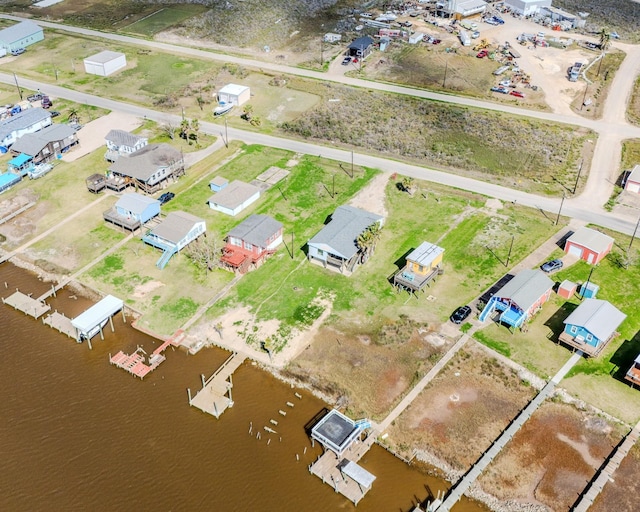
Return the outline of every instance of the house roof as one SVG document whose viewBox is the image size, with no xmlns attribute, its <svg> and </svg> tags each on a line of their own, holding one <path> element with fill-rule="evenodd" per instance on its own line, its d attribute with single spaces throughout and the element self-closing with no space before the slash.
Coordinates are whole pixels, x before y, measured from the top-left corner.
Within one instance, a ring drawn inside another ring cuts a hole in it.
<svg viewBox="0 0 640 512">
<path fill-rule="evenodd" d="M 105 50 L 89 57 L 84 59 L 85 62 L 89 62 L 93 63 L 104 64 L 111 61 L 121 57 L 125 55 L 124 53 Z"/>
<path fill-rule="evenodd" d="M 155 228 L 151 232 L 151 234 L 177 245 L 193 228 L 197 224 L 204 221 L 204 220 L 186 212 L 180 211 L 175 211 L 169 213 L 165 219 Z"/>
<path fill-rule="evenodd" d="M 26 20 L 1 30 L 0 31 L 0 41 L 11 44 L 12 43 L 18 41 L 38 32 L 42 32 L 43 30 L 40 26 L 33 22 L 28 20 Z"/>
<path fill-rule="evenodd" d="M 147 138 L 136 135 L 133 134 L 124 130 L 116 129 L 111 129 L 105 137 L 105 140 L 113 143 L 118 146 L 123 146 L 134 147 L 138 142 L 143 140 L 147 140 Z"/>
<path fill-rule="evenodd" d="M 253 185 L 238 180 L 234 180 L 223 189 L 210 197 L 208 202 L 233 210 L 255 194 L 260 192 L 259 188 Z"/>
<path fill-rule="evenodd" d="M 480 9 L 487 6 L 487 3 L 483 0 L 459 0 L 456 4 L 455 8 L 458 13 L 468 12 L 468 11 Z"/>
<path fill-rule="evenodd" d="M 37 132 L 23 135 L 12 145 L 12 151 L 24 153 L 33 157 L 40 153 L 49 143 L 54 142 L 61 141 L 71 136 L 76 133 L 76 129 L 69 125 L 63 124 L 53 124 Z"/>
<path fill-rule="evenodd" d="M 424 266 L 430 266 L 433 261 L 441 254 L 444 252 L 444 249 L 434 244 L 427 242 L 423 242 L 406 257 L 406 260 L 414 262 Z"/>
<path fill-rule="evenodd" d="M 8 162 L 8 165 L 11 166 L 16 167 L 16 168 L 21 166 L 26 163 L 32 160 L 32 156 L 29 155 L 24 153 L 21 153 L 15 157 Z"/>
<path fill-rule="evenodd" d="M 348 49 L 363 50 L 371 46 L 374 42 L 372 38 L 368 36 L 364 36 L 356 39 L 353 42 L 349 44 Z"/>
<path fill-rule="evenodd" d="M 219 186 L 221 187 L 228 184 L 229 180 L 221 176 L 216 176 L 210 181 L 210 185 Z"/>
<path fill-rule="evenodd" d="M 47 119 L 51 119 L 51 115 L 43 108 L 38 107 L 24 110 L 23 111 L 8 118 L 0 123 L 0 141 L 4 139 L 12 133 L 16 131 L 25 129 L 37 123 Z"/>
<path fill-rule="evenodd" d="M 110 170 L 119 174 L 129 176 L 144 181 L 148 180 L 158 169 L 169 167 L 181 159 L 181 153 L 166 143 L 148 145 L 129 155 L 124 155 L 116 160 L 111 166 Z"/>
<path fill-rule="evenodd" d="M 528 311 L 539 299 L 553 287 L 553 281 L 547 277 L 544 273 L 538 270 L 532 270 L 526 269 L 516 275 L 495 294 L 498 297 L 511 299 L 514 302 L 524 311 Z"/>
<path fill-rule="evenodd" d="M 249 90 L 249 87 L 241 85 L 235 84 L 228 84 L 219 90 L 219 94 L 221 93 L 225 94 L 238 95 L 242 94 L 244 91 Z"/>
<path fill-rule="evenodd" d="M 570 242 L 587 248 L 598 253 L 605 251 L 614 240 L 613 238 L 598 231 L 587 227 L 582 227 L 567 239 L 567 243 Z"/>
<path fill-rule="evenodd" d="M 266 242 L 284 226 L 281 223 L 266 215 L 252 214 L 228 233 L 230 237 L 238 238 L 246 242 L 259 247 L 264 247 L 269 244 Z"/>
<path fill-rule="evenodd" d="M 309 245 L 324 246 L 333 253 L 339 255 L 345 259 L 349 259 L 355 255 L 358 251 L 356 239 L 363 231 L 373 224 L 382 220 L 384 217 L 347 205 L 342 205 L 336 209 L 332 215 L 329 223 L 313 237 L 308 242 Z"/>
<path fill-rule="evenodd" d="M 640 183 L 640 165 L 635 165 L 631 172 L 627 178 L 627 181 L 637 182 Z"/>
<path fill-rule="evenodd" d="M 159 204 L 159 200 L 137 193 L 127 193 L 122 195 L 116 203 L 116 207 L 138 214 L 142 213 L 150 204 Z"/>
<path fill-rule="evenodd" d="M 100 325 L 104 321 L 123 308 L 124 304 L 123 300 L 117 298 L 111 295 L 107 295 L 97 303 L 92 306 L 77 317 L 71 320 L 71 324 L 82 333 L 86 333 L 95 327 Z"/>
<path fill-rule="evenodd" d="M 600 340 L 606 340 L 612 335 L 627 316 L 606 300 L 594 299 L 585 299 L 563 322 L 566 324 L 575 325 L 585 329 Z"/>
</svg>

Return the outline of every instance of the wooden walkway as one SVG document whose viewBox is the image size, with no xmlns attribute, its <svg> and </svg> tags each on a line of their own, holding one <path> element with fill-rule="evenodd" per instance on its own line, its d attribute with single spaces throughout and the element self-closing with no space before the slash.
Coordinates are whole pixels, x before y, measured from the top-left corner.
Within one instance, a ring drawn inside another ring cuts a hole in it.
<svg viewBox="0 0 640 512">
<path fill-rule="evenodd" d="M 51 309 L 51 306 L 37 299 L 32 298 L 31 295 L 27 295 L 17 290 L 12 295 L 7 298 L 2 298 L 2 302 L 11 306 L 20 311 L 37 319 Z"/>
<path fill-rule="evenodd" d="M 69 337 L 75 339 L 77 338 L 77 332 L 75 328 L 71 323 L 71 319 L 60 313 L 56 310 L 50 315 L 43 319 L 43 324 L 47 325 L 61 333 L 65 334 Z"/>
<path fill-rule="evenodd" d="M 577 351 L 547 384 L 507 427 L 491 446 L 462 478 L 453 486 L 440 506 L 435 511 L 440 512 L 448 512 L 459 500 L 500 452 L 544 401 L 553 391 L 557 385 L 577 362 L 581 360 L 584 354 Z"/>
<path fill-rule="evenodd" d="M 167 339 L 158 347 L 153 351 L 147 363 L 146 358 L 146 354 L 142 348 L 138 347 L 133 353 L 129 354 L 120 351 L 114 356 L 109 355 L 109 362 L 114 365 L 142 379 L 158 367 L 167 358 L 162 353 L 170 346 L 176 346 L 180 344 L 183 335 L 183 331 L 179 330 L 171 337 Z"/>
<path fill-rule="evenodd" d="M 232 384 L 231 376 L 237 370 L 247 357 L 244 353 L 233 353 L 209 379 L 205 380 L 204 375 L 202 375 L 203 388 L 192 398 L 190 388 L 189 391 L 189 405 L 199 409 L 218 418 L 228 408 L 233 406 L 233 402 L 231 394 Z"/>
<path fill-rule="evenodd" d="M 624 440 L 613 453 L 603 468 L 596 474 L 578 502 L 571 510 L 574 512 L 586 512 L 596 499 L 608 481 L 612 479 L 613 474 L 617 469 L 630 450 L 640 437 L 640 421 L 628 434 Z"/>
</svg>

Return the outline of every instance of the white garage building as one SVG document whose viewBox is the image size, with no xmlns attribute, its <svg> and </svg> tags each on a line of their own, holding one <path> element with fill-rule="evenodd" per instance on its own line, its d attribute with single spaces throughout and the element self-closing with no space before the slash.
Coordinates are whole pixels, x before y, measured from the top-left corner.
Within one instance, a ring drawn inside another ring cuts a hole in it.
<svg viewBox="0 0 640 512">
<path fill-rule="evenodd" d="M 222 104 L 231 104 L 236 106 L 240 106 L 250 100 L 250 87 L 234 84 L 228 84 L 218 91 L 218 101 Z"/>
<path fill-rule="evenodd" d="M 550 7 L 552 3 L 552 0 L 505 0 L 504 5 L 511 8 L 512 12 L 519 14 L 525 15 L 525 16 L 537 14 L 544 7 Z"/>
<path fill-rule="evenodd" d="M 103 76 L 108 76 L 121 69 L 127 66 L 125 53 L 110 51 L 103 51 L 85 59 L 84 60 L 85 73 Z"/>
</svg>

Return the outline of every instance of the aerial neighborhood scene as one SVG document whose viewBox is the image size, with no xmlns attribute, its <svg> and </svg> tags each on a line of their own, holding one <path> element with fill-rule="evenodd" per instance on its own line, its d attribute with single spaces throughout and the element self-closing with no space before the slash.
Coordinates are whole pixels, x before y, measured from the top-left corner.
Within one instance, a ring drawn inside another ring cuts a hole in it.
<svg viewBox="0 0 640 512">
<path fill-rule="evenodd" d="M 0 319 L 2 346 L 1 510 L 130 510 L 494 512 L 634 512 L 640 487 L 640 92 L 640 2 L 633 0 L 241 0 L 190 2 L 44 0 L 3 4 L 0 11 Z"/>
</svg>

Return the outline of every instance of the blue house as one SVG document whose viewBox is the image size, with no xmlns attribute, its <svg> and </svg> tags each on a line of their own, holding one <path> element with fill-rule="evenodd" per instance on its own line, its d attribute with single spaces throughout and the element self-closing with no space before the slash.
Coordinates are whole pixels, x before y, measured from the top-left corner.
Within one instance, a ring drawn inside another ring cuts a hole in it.
<svg viewBox="0 0 640 512">
<path fill-rule="evenodd" d="M 564 321 L 565 326 L 563 332 L 559 337 L 560 341 L 580 350 L 590 356 L 597 356 L 616 334 L 616 330 L 627 316 L 607 301 L 598 299 L 585 299 Z"/>
<path fill-rule="evenodd" d="M 136 193 L 128 193 L 123 195 L 112 208 L 103 213 L 103 218 L 107 221 L 132 231 L 139 228 L 151 219 L 159 215 L 160 211 L 160 202 L 156 199 Z"/>
<path fill-rule="evenodd" d="M 204 220 L 183 211 L 175 211 L 168 214 L 166 218 L 156 227 L 143 236 L 142 240 L 148 244 L 163 250 L 163 254 L 156 263 L 157 268 L 163 269 L 173 255 L 206 232 L 206 224 Z"/>
<path fill-rule="evenodd" d="M 516 275 L 491 297 L 479 317 L 480 321 L 484 321 L 497 310 L 500 314 L 497 320 L 515 328 L 521 328 L 525 321 L 534 315 L 549 298 L 554 283 L 542 271 L 526 269 Z"/>
<path fill-rule="evenodd" d="M 32 21 L 25 20 L 0 31 L 0 46 L 9 52 L 21 48 L 25 48 L 44 39 L 44 33 L 42 28 Z"/>
</svg>

